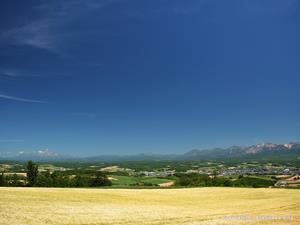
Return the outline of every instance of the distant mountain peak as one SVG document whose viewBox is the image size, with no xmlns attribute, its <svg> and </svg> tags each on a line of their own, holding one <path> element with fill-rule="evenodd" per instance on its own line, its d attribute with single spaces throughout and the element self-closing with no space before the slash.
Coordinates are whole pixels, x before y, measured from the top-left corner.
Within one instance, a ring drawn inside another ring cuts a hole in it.
<svg viewBox="0 0 300 225">
<path fill-rule="evenodd" d="M 77 157 L 67 156 L 47 149 L 35 151 L 20 151 L 16 153 L 8 152 L 0 152 L 0 158 L 7 160 L 18 160 L 22 161 L 26 160 L 47 161 L 70 160 L 99 161 L 126 161 L 131 160 L 135 161 L 144 160 L 222 160 L 234 158 L 251 159 L 255 158 L 258 159 L 268 159 L 276 157 L 281 158 L 297 159 L 300 155 L 300 142 L 291 142 L 286 144 L 280 144 L 266 143 L 247 146 L 233 146 L 226 148 L 215 148 L 198 150 L 200 149 L 193 149 L 183 154 L 157 154 L 145 153 L 130 155 L 104 155 L 89 157 Z"/>
<path fill-rule="evenodd" d="M 64 155 L 57 152 L 51 151 L 50 151 L 47 149 L 44 150 L 30 151 L 8 152 L 0 152 L 0 158 L 6 159 L 21 160 L 50 160 L 64 158 L 66 157 Z"/>
<path fill-rule="evenodd" d="M 41 156 L 50 157 L 58 157 L 63 155 L 61 154 L 56 152 L 50 151 L 47 149 L 43 150 L 41 150 L 37 151 L 37 154 Z"/>
</svg>

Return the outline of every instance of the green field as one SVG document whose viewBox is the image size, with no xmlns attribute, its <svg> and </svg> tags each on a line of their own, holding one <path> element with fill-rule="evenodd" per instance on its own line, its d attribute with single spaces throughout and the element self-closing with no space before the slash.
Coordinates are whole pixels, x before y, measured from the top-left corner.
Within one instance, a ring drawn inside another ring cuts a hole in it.
<svg viewBox="0 0 300 225">
<path fill-rule="evenodd" d="M 115 186 L 129 186 L 137 184 L 148 183 L 148 184 L 157 185 L 159 184 L 169 182 L 174 180 L 170 179 L 163 178 L 149 177 L 142 177 L 124 176 L 116 176 L 114 175 L 110 177 L 114 178 L 112 180 L 112 185 Z"/>
<path fill-rule="evenodd" d="M 201 188 L 179 189 L 144 189 L 140 190 L 126 189 L 58 189 L 52 188 L 0 188 L 0 225 L 144 225 L 196 225 L 200 224 L 207 225 L 258 225 L 262 224 L 271 225 L 300 225 L 300 190 L 278 189 L 220 188 Z"/>
</svg>

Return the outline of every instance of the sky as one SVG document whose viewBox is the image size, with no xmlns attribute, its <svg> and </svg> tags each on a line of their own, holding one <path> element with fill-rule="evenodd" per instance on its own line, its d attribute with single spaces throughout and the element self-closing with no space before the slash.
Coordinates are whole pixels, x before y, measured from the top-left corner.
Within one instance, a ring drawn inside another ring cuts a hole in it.
<svg viewBox="0 0 300 225">
<path fill-rule="evenodd" d="M 70 155 L 86 156 L 107 154 L 166 153 L 182 153 L 190 150 L 237 145 L 243 146 L 266 142 L 281 143 L 300 140 L 300 0 L 294 0 L 78 0 L 25 0 L 2 0 L 0 4 L 0 152 L 36 151 L 45 149 Z"/>
</svg>

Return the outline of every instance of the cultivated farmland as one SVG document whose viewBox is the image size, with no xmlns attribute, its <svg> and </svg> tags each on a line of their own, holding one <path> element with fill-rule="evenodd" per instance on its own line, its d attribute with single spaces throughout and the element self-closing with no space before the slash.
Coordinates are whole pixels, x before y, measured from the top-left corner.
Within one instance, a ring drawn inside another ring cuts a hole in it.
<svg viewBox="0 0 300 225">
<path fill-rule="evenodd" d="M 0 188 L 0 225 L 7 225 L 76 225 L 109 225 L 122 224 L 146 225 L 181 224 L 185 225 L 208 224 L 233 225 L 244 224 L 248 225 L 264 224 L 268 225 L 273 224 L 300 224 L 300 191 L 288 189 L 260 189 L 238 188 L 211 188 L 167 189 L 143 189 L 139 190 L 127 189 L 70 189 L 40 188 Z"/>
</svg>

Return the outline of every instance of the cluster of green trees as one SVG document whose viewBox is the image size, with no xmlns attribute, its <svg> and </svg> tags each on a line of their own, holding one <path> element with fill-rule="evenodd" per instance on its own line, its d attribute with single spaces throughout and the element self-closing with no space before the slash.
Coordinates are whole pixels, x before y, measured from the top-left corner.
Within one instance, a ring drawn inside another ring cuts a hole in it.
<svg viewBox="0 0 300 225">
<path fill-rule="evenodd" d="M 89 176 L 75 175 L 73 176 L 67 175 L 62 172 L 54 172 L 50 174 L 49 172 L 43 172 L 45 173 L 40 173 L 37 177 L 36 184 L 35 182 L 34 186 L 41 187 L 94 187 L 109 186 L 112 184 L 111 182 L 106 175 L 100 172 L 95 173 L 95 175 Z"/>
<path fill-rule="evenodd" d="M 23 177 L 16 174 L 9 175 L 5 175 L 3 172 L 1 175 L 0 173 L 0 186 L 11 186 L 16 187 L 23 186 L 23 182 L 24 183 L 22 179 L 23 179 Z"/>
<path fill-rule="evenodd" d="M 108 186 L 112 185 L 111 181 L 108 178 L 104 173 L 100 172 L 95 172 L 92 174 L 85 174 L 69 175 L 68 173 L 60 172 L 55 172 L 51 173 L 47 171 L 48 172 L 38 172 L 38 165 L 31 161 L 27 162 L 27 169 L 26 178 L 22 176 L 18 176 L 17 174 L 9 175 L 5 175 L 3 172 L 0 176 L 0 186 L 12 186 L 16 187 L 20 186 L 37 187 L 95 187 Z"/>
<path fill-rule="evenodd" d="M 211 177 L 207 175 L 203 175 L 194 173 L 190 174 L 178 174 L 177 176 L 178 178 L 176 182 L 176 185 L 181 186 L 190 186 L 207 187 L 211 186 L 220 187 L 255 187 L 253 188 L 266 187 L 273 186 L 276 181 L 274 180 L 270 180 L 252 177 L 247 177 L 240 175 L 237 179 L 233 180 L 229 178 L 215 176 Z"/>
</svg>

